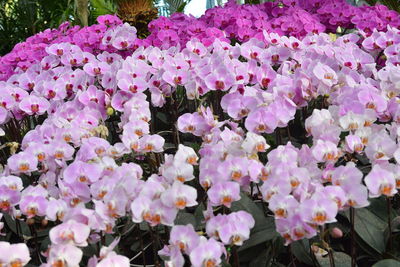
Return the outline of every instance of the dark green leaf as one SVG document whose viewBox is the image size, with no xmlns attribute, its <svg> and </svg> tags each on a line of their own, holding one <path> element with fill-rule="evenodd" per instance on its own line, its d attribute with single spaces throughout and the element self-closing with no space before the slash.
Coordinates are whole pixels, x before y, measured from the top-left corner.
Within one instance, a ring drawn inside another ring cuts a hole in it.
<svg viewBox="0 0 400 267">
<path fill-rule="evenodd" d="M 355 230 L 358 236 L 375 251 L 380 254 L 385 251 L 385 245 L 384 232 L 387 224 L 367 208 L 355 209 Z M 349 217 L 349 211 L 345 214 Z"/>
<path fill-rule="evenodd" d="M 278 234 L 275 229 L 275 226 L 273 217 L 268 217 L 264 216 L 263 210 L 258 207 L 245 193 L 241 193 L 241 200 L 232 203 L 231 211 L 237 211 L 242 210 L 246 211 L 252 215 L 255 221 L 255 225 L 251 231 L 250 238 L 244 243 L 242 247 L 239 248 L 239 251 L 243 251 L 247 249 L 272 239 L 275 238 Z"/>
<path fill-rule="evenodd" d="M 373 267 L 400 267 L 400 261 L 398 261 L 391 259 L 384 259 L 386 260 L 382 260 L 373 265 Z"/>
<path fill-rule="evenodd" d="M 241 262 L 241 266 L 244 266 L 248 264 L 260 255 L 267 255 L 268 248 L 266 243 L 265 243 L 252 247 L 251 249 L 247 249 L 242 251 L 238 250 L 240 262 Z"/>
<path fill-rule="evenodd" d="M 250 267 L 259 267 L 266 266 L 269 260 L 269 255 L 267 255 L 264 253 L 260 253 L 254 260 L 250 261 L 249 266 Z"/>
<path fill-rule="evenodd" d="M 4 218 L 7 225 L 16 235 L 17 233 L 17 224 L 16 220 L 12 219 L 8 214 L 4 214 Z M 22 235 L 29 237 L 31 236 L 31 233 L 28 225 L 23 221 L 19 221 L 19 223 L 21 227 Z M 20 237 L 21 236 L 21 232 L 19 232 Z"/>
<path fill-rule="evenodd" d="M 143 231 L 149 231 L 150 229 L 149 224 L 147 222 L 143 222 L 139 224 L 139 229 Z"/>
<path fill-rule="evenodd" d="M 244 243 L 239 249 L 239 251 L 243 251 L 243 250 L 251 248 L 257 245 L 273 239 L 273 238 L 277 237 L 278 234 L 275 229 L 274 219 L 272 217 L 267 219 L 266 223 L 263 228 L 261 227 L 257 228 L 257 231 L 252 231 L 250 238 L 246 241 Z"/>
<path fill-rule="evenodd" d="M 380 218 L 383 222 L 387 222 L 388 218 L 387 205 L 387 201 L 386 197 L 382 197 L 384 196 L 377 198 L 374 199 L 370 199 L 370 204 L 367 208 L 367 209 Z M 395 218 L 398 215 L 396 211 L 392 208 L 391 209 L 391 218 Z"/>
<path fill-rule="evenodd" d="M 187 2 L 182 3 L 177 9 L 176 12 L 184 12 L 184 10 L 187 4 Z"/>
<path fill-rule="evenodd" d="M 115 14 L 117 10 L 116 5 L 112 2 L 114 1 L 106 0 L 90 0 L 90 3 L 93 9 L 91 13 L 91 15 L 95 17 L 96 18 L 99 16 L 109 14 Z"/>
<path fill-rule="evenodd" d="M 396 233 L 400 232 L 400 216 L 395 217 L 392 221 L 392 232 L 395 233 Z"/>
<path fill-rule="evenodd" d="M 40 248 L 41 251 L 47 251 L 48 248 L 51 244 L 50 238 L 48 237 L 45 238 L 45 239 L 41 241 Z"/>
<path fill-rule="evenodd" d="M 222 267 L 232 267 L 231 264 L 230 264 L 225 260 L 223 260 L 221 264 Z"/>
<path fill-rule="evenodd" d="M 180 211 L 177 216 L 174 222 L 175 225 L 185 225 L 189 224 L 193 225 L 194 228 L 196 228 L 196 219 L 194 215 L 189 213 Z"/>
<path fill-rule="evenodd" d="M 161 112 L 157 112 L 156 114 L 156 118 L 158 119 L 165 124 L 169 124 L 168 122 L 168 118 L 166 114 Z"/>
<path fill-rule="evenodd" d="M 348 255 L 342 252 L 333 252 L 333 255 L 335 266 L 346 267 L 351 266 L 351 257 Z M 317 257 L 317 259 L 321 267 L 327 267 L 331 266 L 330 261 L 328 255 L 327 255 L 323 257 Z"/>
<path fill-rule="evenodd" d="M 304 240 L 299 240 L 294 242 L 290 244 L 291 248 L 291 250 L 294 255 L 300 262 L 310 265 L 315 265 L 313 264 L 313 260 L 311 257 L 310 252 L 310 248 L 309 241 L 306 239 L 302 239 Z"/>
<path fill-rule="evenodd" d="M 203 212 L 205 209 L 204 205 L 205 204 L 201 203 L 196 207 L 195 213 L 194 211 L 194 216 L 196 221 L 196 225 L 200 228 L 204 225 L 203 221 L 205 220 L 204 217 Z M 201 229 L 197 229 L 195 230 L 199 230 Z"/>
<path fill-rule="evenodd" d="M 84 256 L 89 257 L 90 257 L 96 254 L 97 252 L 97 245 L 95 244 L 90 244 L 87 246 L 82 248 L 83 254 Z"/>
<path fill-rule="evenodd" d="M 242 210 L 246 211 L 252 215 L 255 221 L 255 225 L 252 231 L 256 231 L 260 228 L 264 228 L 266 224 L 268 224 L 267 218 L 264 214 L 262 210 L 245 194 L 241 192 L 241 199 L 238 201 L 232 203 L 231 211 L 237 211 Z"/>
</svg>

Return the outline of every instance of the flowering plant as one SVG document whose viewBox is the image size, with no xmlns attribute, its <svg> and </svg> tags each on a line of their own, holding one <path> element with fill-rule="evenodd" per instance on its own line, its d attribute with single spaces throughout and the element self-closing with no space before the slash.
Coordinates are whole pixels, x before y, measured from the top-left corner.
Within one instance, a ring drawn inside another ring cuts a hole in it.
<svg viewBox="0 0 400 267">
<path fill-rule="evenodd" d="M 60 28 L 47 44 L 40 43 L 37 56 L 21 60 L 3 75 L 0 111 L 0 124 L 3 130 L 2 161 L 4 166 L 0 179 L 0 206 L 4 239 L 0 246 L 0 265 L 22 266 L 28 263 L 44 266 L 125 266 L 144 264 L 182 266 L 186 263 L 195 266 L 258 266 L 270 264 L 346 265 L 398 264 L 393 260 L 378 262 L 383 257 L 397 259 L 399 250 L 398 219 L 400 149 L 398 145 L 400 74 L 398 14 L 387 13 L 388 25 L 381 29 L 362 28 L 340 36 L 324 33 L 330 26 L 320 23 L 322 31 L 307 31 L 297 36 L 267 28 L 243 39 L 229 34 L 223 23 L 215 28 L 209 14 L 199 20 L 189 19 L 205 26 L 205 34 L 193 36 L 175 34 L 167 29 L 161 31 L 154 25 L 178 23 L 180 16 L 156 21 L 149 28 L 162 43 L 150 36 L 145 40 L 136 39 L 136 29 L 112 16 L 99 17 L 99 24 L 83 29 Z M 308 2 L 283 1 L 283 5 L 265 4 L 277 18 L 309 9 L 317 20 L 320 1 Z M 5 61 L 24 52 L 17 48 Z M 29 41 L 21 46 L 36 47 Z M 240 37 L 240 29 L 230 29 Z"/>
</svg>

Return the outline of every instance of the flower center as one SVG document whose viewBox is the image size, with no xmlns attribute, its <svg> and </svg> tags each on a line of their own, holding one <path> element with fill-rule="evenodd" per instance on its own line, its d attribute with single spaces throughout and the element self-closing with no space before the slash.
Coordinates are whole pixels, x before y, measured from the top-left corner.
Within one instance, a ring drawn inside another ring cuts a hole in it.
<svg viewBox="0 0 400 267">
<path fill-rule="evenodd" d="M 222 81 L 216 81 L 215 84 L 216 89 L 219 90 L 223 90 L 225 86 L 224 82 Z"/>
<path fill-rule="evenodd" d="M 380 193 L 385 195 L 388 196 L 392 195 L 392 193 L 393 185 L 389 184 L 382 184 L 379 189 Z"/>
<path fill-rule="evenodd" d="M 25 172 L 29 170 L 29 164 L 27 163 L 21 163 L 18 168 L 20 170 L 18 171 Z"/>
<path fill-rule="evenodd" d="M 228 195 L 224 195 L 226 196 L 223 196 L 222 200 L 222 204 L 226 206 L 231 204 L 232 200 L 232 197 Z"/>
<path fill-rule="evenodd" d="M 37 104 L 31 104 L 31 111 L 35 113 L 39 111 L 39 105 Z"/>
<path fill-rule="evenodd" d="M 213 267 L 217 266 L 216 261 L 213 259 L 208 259 L 204 261 L 203 267 Z"/>
<path fill-rule="evenodd" d="M 185 198 L 181 197 L 177 198 L 175 202 L 175 206 L 179 209 L 181 209 L 185 208 L 187 203 Z"/>
<path fill-rule="evenodd" d="M 319 223 L 321 224 L 325 222 L 327 218 L 326 213 L 322 211 L 317 211 L 319 212 L 316 212 L 312 219 L 314 222 Z"/>
<path fill-rule="evenodd" d="M 65 261 L 60 259 L 56 260 L 56 261 L 52 263 L 51 267 L 65 267 L 66 265 L 65 266 Z"/>
<path fill-rule="evenodd" d="M 21 261 L 22 260 L 16 259 L 18 260 L 15 260 L 10 263 L 10 267 L 22 267 L 23 265 Z"/>
<path fill-rule="evenodd" d="M 275 216 L 278 218 L 285 218 L 287 217 L 287 213 L 285 209 L 281 208 L 278 208 L 275 212 Z"/>
<path fill-rule="evenodd" d="M 9 201 L 8 200 L 4 200 L 0 202 L 0 209 L 3 211 L 7 211 L 9 210 L 11 205 Z"/>
</svg>

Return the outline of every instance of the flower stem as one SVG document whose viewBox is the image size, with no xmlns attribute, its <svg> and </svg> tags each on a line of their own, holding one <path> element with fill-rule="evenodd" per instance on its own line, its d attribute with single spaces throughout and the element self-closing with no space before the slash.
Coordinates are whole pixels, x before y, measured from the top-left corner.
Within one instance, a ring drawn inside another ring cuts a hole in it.
<svg viewBox="0 0 400 267">
<path fill-rule="evenodd" d="M 322 225 L 320 228 L 320 236 L 321 242 L 323 246 L 324 249 L 327 250 L 330 264 L 330 267 L 335 267 L 335 263 L 333 255 L 333 251 L 328 242 L 329 242 L 326 237 L 327 235 L 326 235 L 324 226 Z"/>
<path fill-rule="evenodd" d="M 143 263 L 142 263 L 144 267 L 146 267 L 146 261 L 145 252 L 143 240 L 143 236 L 140 228 L 139 227 L 139 232 L 140 244 L 142 255 L 142 259 Z"/>
<path fill-rule="evenodd" d="M 232 249 L 233 249 L 234 261 L 234 266 L 236 267 L 240 267 L 240 262 L 238 253 L 237 248 L 235 245 Z"/>
<path fill-rule="evenodd" d="M 150 231 L 153 245 L 152 244 L 153 249 L 154 263 L 155 266 L 161 266 L 158 257 L 158 252 L 157 254 L 158 246 L 158 235 L 155 234 L 154 231 L 157 231 L 156 227 L 150 227 Z"/>
<path fill-rule="evenodd" d="M 293 267 L 297 267 L 296 266 L 295 260 L 296 260 L 294 256 L 293 251 L 292 244 L 290 244 L 289 247 L 291 259 L 291 265 L 293 265 Z"/>
<path fill-rule="evenodd" d="M 355 247 L 355 231 L 354 227 L 355 219 L 355 211 L 353 207 L 350 207 L 350 213 L 351 231 L 351 266 L 354 267 L 356 266 L 356 262 Z"/>
<path fill-rule="evenodd" d="M 391 198 L 389 197 L 387 197 L 387 215 L 388 219 L 389 237 L 389 251 L 392 251 L 393 247 L 393 238 L 392 231 L 391 214 Z"/>
</svg>

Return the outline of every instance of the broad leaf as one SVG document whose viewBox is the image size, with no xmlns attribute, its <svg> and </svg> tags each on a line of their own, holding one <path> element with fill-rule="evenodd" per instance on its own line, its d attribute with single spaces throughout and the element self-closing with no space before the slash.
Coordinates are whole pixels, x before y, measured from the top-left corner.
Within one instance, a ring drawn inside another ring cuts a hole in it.
<svg viewBox="0 0 400 267">
<path fill-rule="evenodd" d="M 399 267 L 400 265 L 400 261 L 398 261 L 391 259 L 384 259 L 386 260 L 382 260 L 373 265 L 373 267 Z"/>
<path fill-rule="evenodd" d="M 387 201 L 386 197 L 382 197 L 384 196 L 377 198 L 374 199 L 370 199 L 370 205 L 367 207 L 366 208 L 381 219 L 383 222 L 387 223 L 388 218 L 387 205 Z M 392 219 L 396 217 L 398 215 L 396 211 L 391 207 L 390 212 L 391 213 L 390 215 Z"/>
<path fill-rule="evenodd" d="M 232 203 L 231 211 L 237 211 L 242 210 L 246 211 L 252 215 L 255 221 L 255 226 L 252 228 L 249 240 L 244 243 L 242 247 L 239 248 L 239 251 L 243 251 L 247 249 L 263 243 L 276 237 L 278 234 L 275 229 L 275 226 L 273 217 L 268 217 L 264 216 L 263 210 L 258 207 L 245 193 L 241 193 L 241 200 Z"/>
<path fill-rule="evenodd" d="M 275 229 L 275 225 L 272 217 L 271 219 L 268 219 L 266 225 L 262 228 L 258 228 L 257 231 L 253 231 L 250 236 L 248 240 L 244 242 L 243 246 L 240 247 L 239 251 L 242 251 L 246 249 L 251 248 L 257 245 L 265 242 L 271 240 L 277 236 L 277 233 Z"/>
<path fill-rule="evenodd" d="M 264 214 L 264 213 L 247 195 L 243 193 L 241 193 L 241 199 L 238 201 L 232 203 L 231 211 L 237 211 L 242 210 L 246 211 L 252 215 L 255 221 L 255 225 L 252 231 L 256 231 L 260 228 L 264 228 L 267 223 L 267 218 Z"/>
<path fill-rule="evenodd" d="M 117 10 L 117 8 L 115 4 L 112 0 L 90 0 L 91 7 L 93 8 L 91 12 L 91 15 L 96 18 L 99 16 L 109 14 L 115 14 Z"/>
<path fill-rule="evenodd" d="M 17 231 L 17 221 L 11 218 L 8 214 L 4 214 L 4 218 L 7 225 L 12 231 L 13 232 L 16 234 L 19 232 L 19 236 L 20 234 L 21 238 L 23 234 L 26 237 L 31 237 L 31 232 L 28 225 L 27 226 L 26 222 L 19 220 L 19 224 L 21 228 L 20 231 Z"/>
<path fill-rule="evenodd" d="M 350 267 L 351 265 L 351 257 L 345 253 L 341 252 L 333 252 L 333 255 L 335 266 L 346 267 Z M 327 255 L 323 257 L 317 257 L 317 259 L 321 267 L 329 267 L 331 266 L 329 258 L 329 256 Z"/>
<path fill-rule="evenodd" d="M 355 230 L 358 236 L 375 251 L 380 254 L 384 253 L 385 247 L 385 241 L 384 232 L 387 225 L 386 223 L 367 208 L 360 209 L 355 209 Z M 346 214 L 349 219 L 349 212 L 348 211 Z"/>
<path fill-rule="evenodd" d="M 183 225 L 192 224 L 195 229 L 197 225 L 195 216 L 192 214 L 185 212 L 180 211 L 177 216 L 174 222 L 175 225 Z"/>
<path fill-rule="evenodd" d="M 309 240 L 305 239 L 301 240 L 299 240 L 294 242 L 290 244 L 292 253 L 293 253 L 296 258 L 301 262 L 312 266 L 314 265 L 313 260 L 311 256 Z"/>
</svg>

